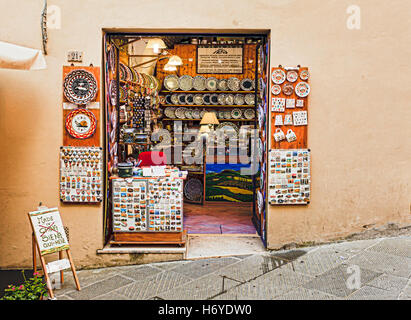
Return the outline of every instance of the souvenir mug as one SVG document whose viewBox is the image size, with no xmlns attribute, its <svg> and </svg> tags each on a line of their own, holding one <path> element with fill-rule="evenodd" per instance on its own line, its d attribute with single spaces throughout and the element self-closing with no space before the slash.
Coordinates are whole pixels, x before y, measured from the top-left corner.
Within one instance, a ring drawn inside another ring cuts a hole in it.
<svg viewBox="0 0 411 320">
<path fill-rule="evenodd" d="M 286 137 L 288 142 L 292 142 L 297 140 L 297 137 L 295 133 L 290 129 L 287 132 L 287 133 Z"/>
<path fill-rule="evenodd" d="M 277 129 L 276 130 L 274 134 L 274 138 L 276 142 L 279 142 L 285 139 L 285 137 L 284 132 L 280 129 L 279 128 Z"/>
</svg>

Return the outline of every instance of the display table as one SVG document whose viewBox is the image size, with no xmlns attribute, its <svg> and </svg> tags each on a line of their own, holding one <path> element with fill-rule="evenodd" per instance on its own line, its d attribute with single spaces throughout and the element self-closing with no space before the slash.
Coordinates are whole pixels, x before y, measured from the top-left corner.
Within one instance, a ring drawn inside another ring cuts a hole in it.
<svg viewBox="0 0 411 320">
<path fill-rule="evenodd" d="M 110 243 L 115 244 L 177 244 L 181 245 L 185 243 L 185 235 L 183 225 L 183 183 L 184 177 L 172 176 L 168 175 L 163 177 L 141 177 L 123 178 L 111 177 L 111 188 L 113 232 L 113 236 Z"/>
</svg>

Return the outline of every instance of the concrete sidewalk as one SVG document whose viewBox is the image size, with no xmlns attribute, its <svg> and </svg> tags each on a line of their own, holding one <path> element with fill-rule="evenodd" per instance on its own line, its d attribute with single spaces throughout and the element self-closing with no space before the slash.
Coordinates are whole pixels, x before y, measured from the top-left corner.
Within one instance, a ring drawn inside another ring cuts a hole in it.
<svg viewBox="0 0 411 320">
<path fill-rule="evenodd" d="M 55 291 L 58 300 L 68 299 L 81 300 L 132 300 L 165 299 L 169 300 L 200 299 L 234 300 L 239 299 L 247 300 L 288 299 L 306 300 L 323 299 L 327 300 L 350 299 L 358 300 L 367 299 L 411 300 L 411 236 L 346 242 L 286 251 L 275 251 L 244 256 L 240 256 L 128 266 L 78 271 L 82 291 L 76 291 L 71 273 L 66 271 L 64 288 Z"/>
</svg>

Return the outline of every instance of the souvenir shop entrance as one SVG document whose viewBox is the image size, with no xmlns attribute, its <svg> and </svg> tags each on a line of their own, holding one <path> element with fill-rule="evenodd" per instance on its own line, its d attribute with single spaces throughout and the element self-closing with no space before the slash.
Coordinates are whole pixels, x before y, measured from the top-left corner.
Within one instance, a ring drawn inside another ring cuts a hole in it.
<svg viewBox="0 0 411 320">
<path fill-rule="evenodd" d="M 247 33 L 131 33 L 106 32 L 104 36 L 104 56 L 103 67 L 105 106 L 106 194 L 104 212 L 104 235 L 107 244 L 113 246 L 139 246 L 143 245 L 184 246 L 189 235 L 259 235 L 266 244 L 265 180 L 267 125 L 266 121 L 268 92 L 267 87 L 269 71 L 269 32 Z"/>
</svg>

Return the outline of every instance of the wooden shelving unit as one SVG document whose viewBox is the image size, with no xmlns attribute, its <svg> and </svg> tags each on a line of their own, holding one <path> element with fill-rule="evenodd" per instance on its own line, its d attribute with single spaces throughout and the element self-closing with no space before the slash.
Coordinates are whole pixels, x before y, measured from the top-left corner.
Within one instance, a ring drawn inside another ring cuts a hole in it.
<svg viewBox="0 0 411 320">
<path fill-rule="evenodd" d="M 254 108 L 254 105 L 225 105 L 211 104 L 197 105 L 179 104 L 178 105 L 172 104 L 160 104 L 161 107 L 199 107 L 220 108 Z"/>
</svg>

